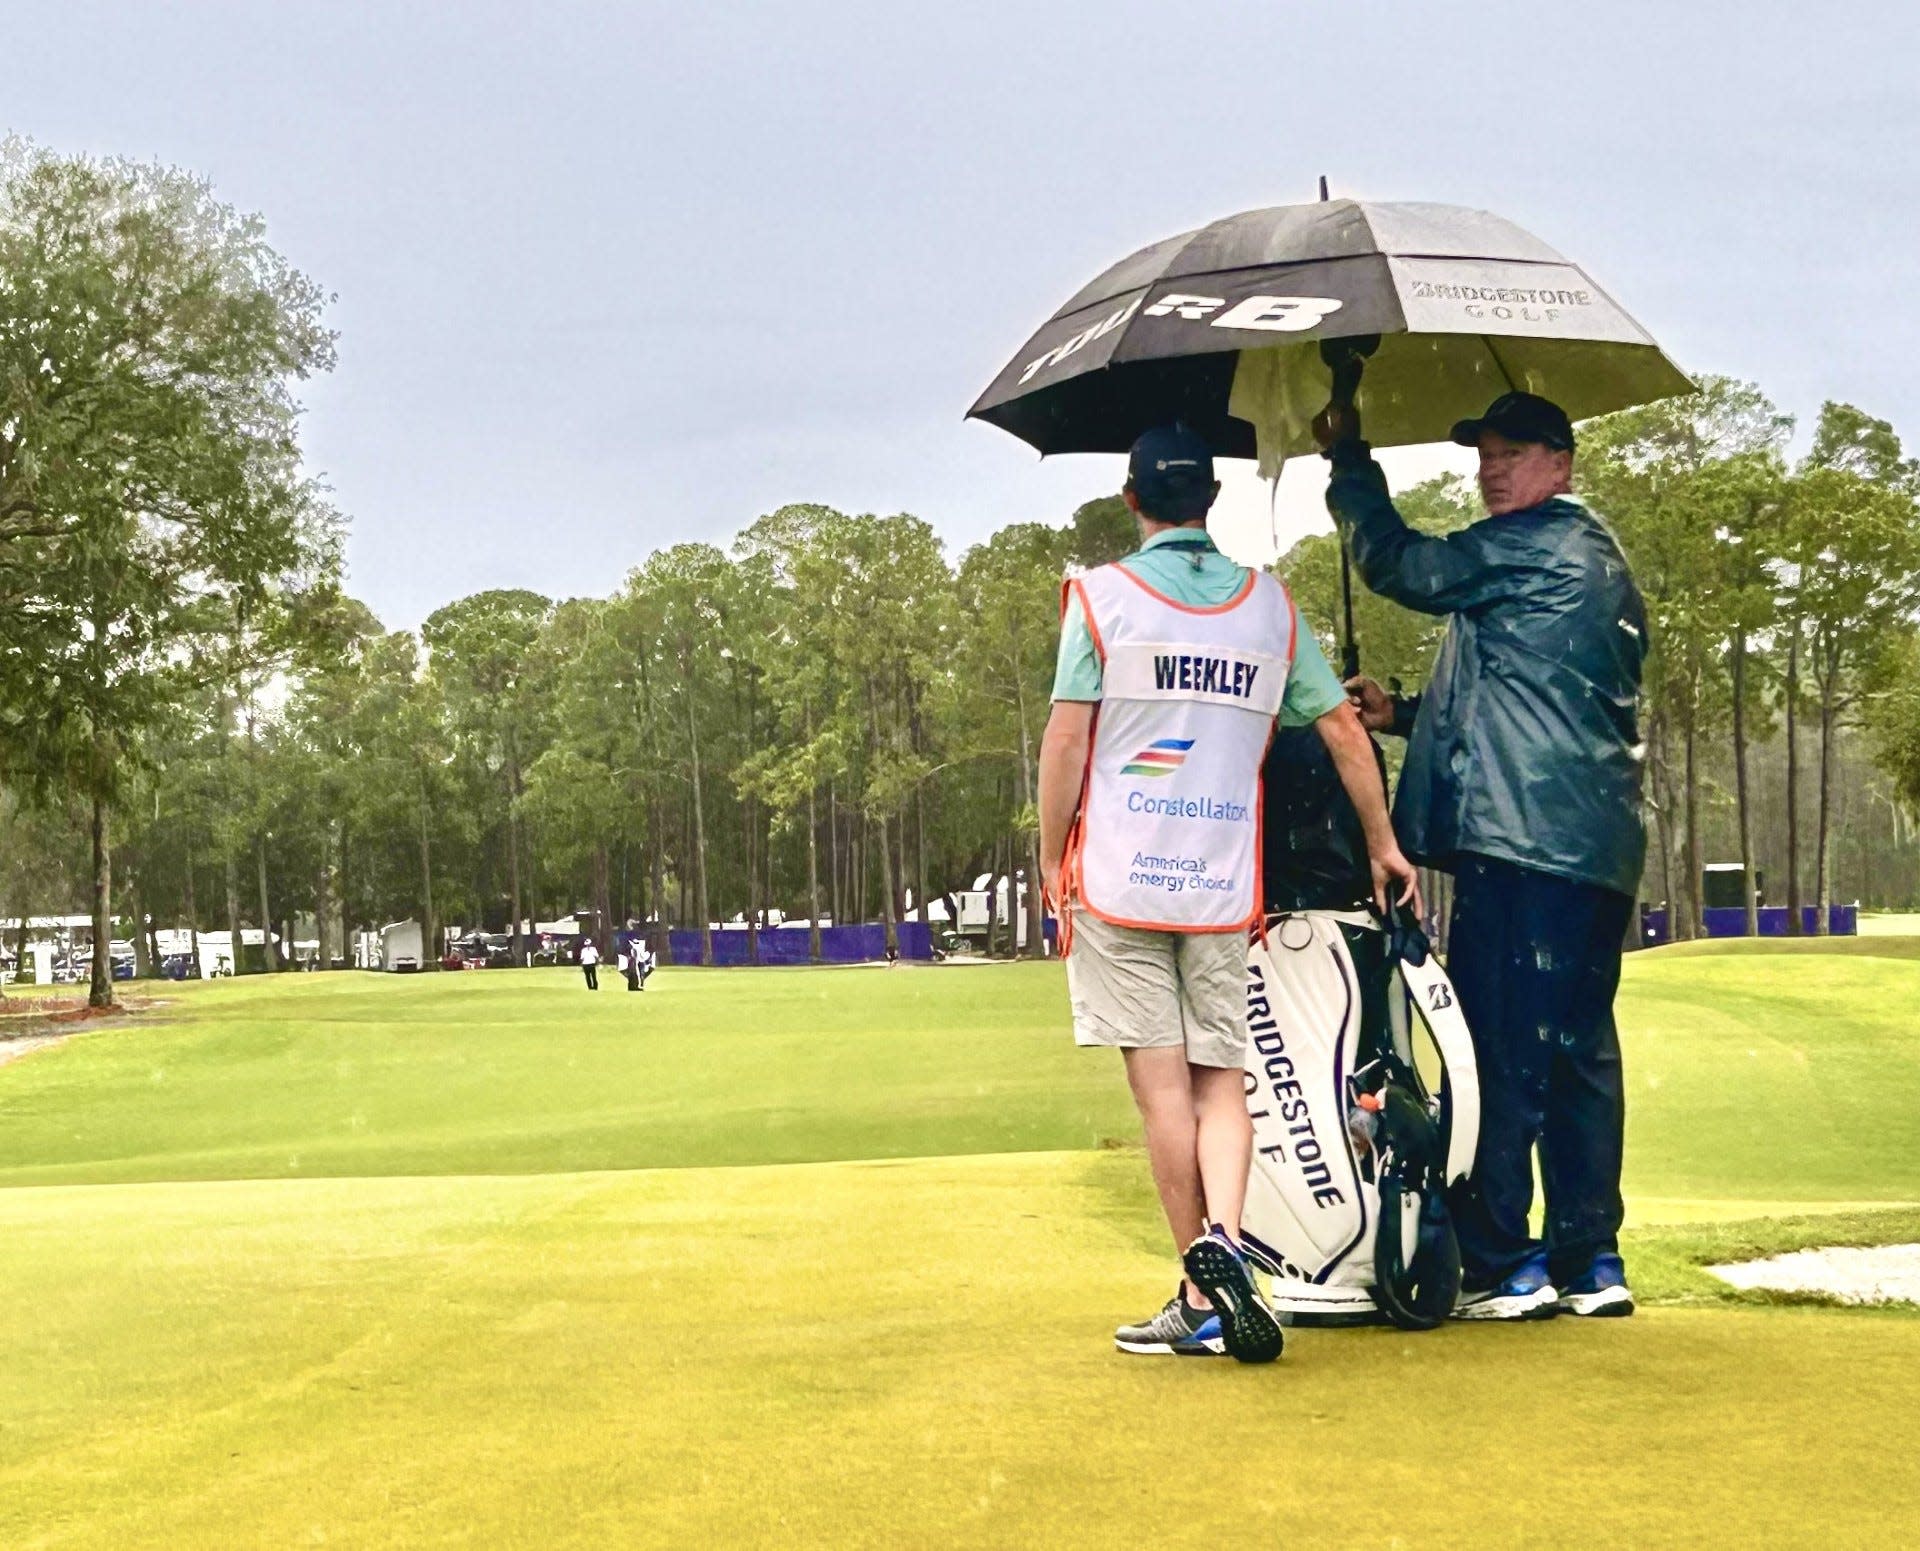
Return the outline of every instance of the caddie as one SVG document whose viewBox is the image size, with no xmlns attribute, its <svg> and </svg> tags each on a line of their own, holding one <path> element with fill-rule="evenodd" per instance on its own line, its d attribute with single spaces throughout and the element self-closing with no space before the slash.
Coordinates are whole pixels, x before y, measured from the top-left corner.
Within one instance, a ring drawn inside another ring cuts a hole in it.
<svg viewBox="0 0 1920 1551">
<path fill-rule="evenodd" d="M 1376 893 L 1417 901 L 1415 872 L 1394 841 L 1371 742 L 1282 584 L 1223 557 L 1204 528 L 1217 492 L 1210 449 L 1196 432 L 1179 425 L 1148 431 L 1133 444 L 1123 496 L 1140 524 L 1139 551 L 1066 581 L 1053 703 L 1040 754 L 1039 822 L 1043 883 L 1060 921 L 1077 1044 L 1119 1047 L 1142 1120 L 1153 1177 L 1187 1276 L 1159 1314 L 1115 1332 L 1120 1350 L 1272 1361 L 1282 1348 L 1281 1327 L 1254 1290 L 1238 1240 L 1253 1140 L 1243 1081 L 1248 931 L 1261 919 L 1261 766 L 1276 720 L 1317 726 L 1364 823 Z"/>
</svg>

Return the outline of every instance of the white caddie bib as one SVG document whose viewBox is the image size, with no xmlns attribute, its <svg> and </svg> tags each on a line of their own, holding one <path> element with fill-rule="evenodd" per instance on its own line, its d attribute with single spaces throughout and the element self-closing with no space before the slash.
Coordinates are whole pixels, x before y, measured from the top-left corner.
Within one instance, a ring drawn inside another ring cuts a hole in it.
<svg viewBox="0 0 1920 1551">
<path fill-rule="evenodd" d="M 1116 924 L 1186 932 L 1244 931 L 1258 918 L 1262 765 L 1294 655 L 1294 610 L 1283 586 L 1269 574 L 1254 572 L 1234 600 L 1212 609 L 1177 604 L 1115 563 L 1067 582 L 1067 592 L 1078 594 L 1103 665 L 1103 697 L 1096 716 L 1086 786 L 1070 852 L 1070 895 L 1094 914 Z"/>
</svg>

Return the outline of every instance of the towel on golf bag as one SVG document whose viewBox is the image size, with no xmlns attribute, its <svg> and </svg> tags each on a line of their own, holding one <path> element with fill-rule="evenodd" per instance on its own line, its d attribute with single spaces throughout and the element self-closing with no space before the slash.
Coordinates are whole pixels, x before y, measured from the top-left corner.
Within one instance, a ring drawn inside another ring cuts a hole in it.
<svg viewBox="0 0 1920 1551">
<path fill-rule="evenodd" d="M 1445 1317 L 1457 1293 L 1460 1262 L 1444 1200 L 1446 1187 L 1469 1172 L 1478 1138 L 1479 1094 L 1470 1039 L 1450 985 L 1414 922 L 1402 912 L 1385 921 L 1367 911 L 1304 910 L 1272 917 L 1250 947 L 1247 984 L 1249 1037 L 1246 1080 L 1255 1151 L 1242 1222 L 1247 1258 L 1271 1276 L 1270 1302 L 1302 1323 L 1353 1323 L 1383 1314 L 1406 1328 L 1427 1328 Z M 1433 1092 L 1420 1074 L 1415 1031 L 1428 1035 L 1444 1076 Z"/>
</svg>

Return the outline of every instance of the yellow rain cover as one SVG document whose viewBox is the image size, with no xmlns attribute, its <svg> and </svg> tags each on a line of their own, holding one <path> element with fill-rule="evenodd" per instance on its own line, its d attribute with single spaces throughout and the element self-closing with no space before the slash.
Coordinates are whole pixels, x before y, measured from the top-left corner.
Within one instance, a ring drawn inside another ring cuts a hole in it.
<svg viewBox="0 0 1920 1551">
<path fill-rule="evenodd" d="M 1330 372 L 1321 359 L 1316 341 L 1263 349 L 1243 349 L 1239 354 L 1227 413 L 1254 426 L 1260 476 L 1275 481 L 1286 459 L 1316 450 L 1310 429 L 1314 417 L 1327 403 L 1331 383 Z"/>
</svg>

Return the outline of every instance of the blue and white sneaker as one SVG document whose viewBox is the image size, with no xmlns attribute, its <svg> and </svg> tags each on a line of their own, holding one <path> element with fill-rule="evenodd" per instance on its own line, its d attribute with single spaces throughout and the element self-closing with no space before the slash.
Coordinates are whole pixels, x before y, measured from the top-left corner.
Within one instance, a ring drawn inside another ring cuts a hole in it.
<svg viewBox="0 0 1920 1551">
<path fill-rule="evenodd" d="M 1242 1363 L 1270 1363 L 1281 1355 L 1285 1338 L 1278 1318 L 1259 1296 L 1240 1248 L 1217 1223 L 1187 1247 L 1182 1260 L 1188 1276 L 1210 1302 L 1218 1316 L 1226 1352 Z"/>
<path fill-rule="evenodd" d="M 1565 1312 L 1582 1317 L 1622 1317 L 1632 1315 L 1635 1307 L 1633 1296 L 1626 1282 L 1623 1260 L 1617 1253 L 1603 1253 L 1596 1256 L 1587 1270 L 1560 1290 L 1560 1306 Z"/>
<path fill-rule="evenodd" d="M 1465 1320 L 1538 1320 L 1552 1317 L 1559 1309 L 1559 1293 L 1549 1278 L 1545 1254 L 1535 1254 L 1496 1286 L 1479 1290 L 1463 1290 L 1453 1311 L 1453 1318 Z"/>
<path fill-rule="evenodd" d="M 1115 1344 L 1120 1351 L 1137 1354 L 1189 1356 L 1217 1356 L 1225 1353 L 1219 1318 L 1212 1310 L 1196 1310 L 1186 1303 L 1182 1287 L 1156 1316 L 1138 1324 L 1121 1326 L 1115 1333 Z"/>
</svg>

